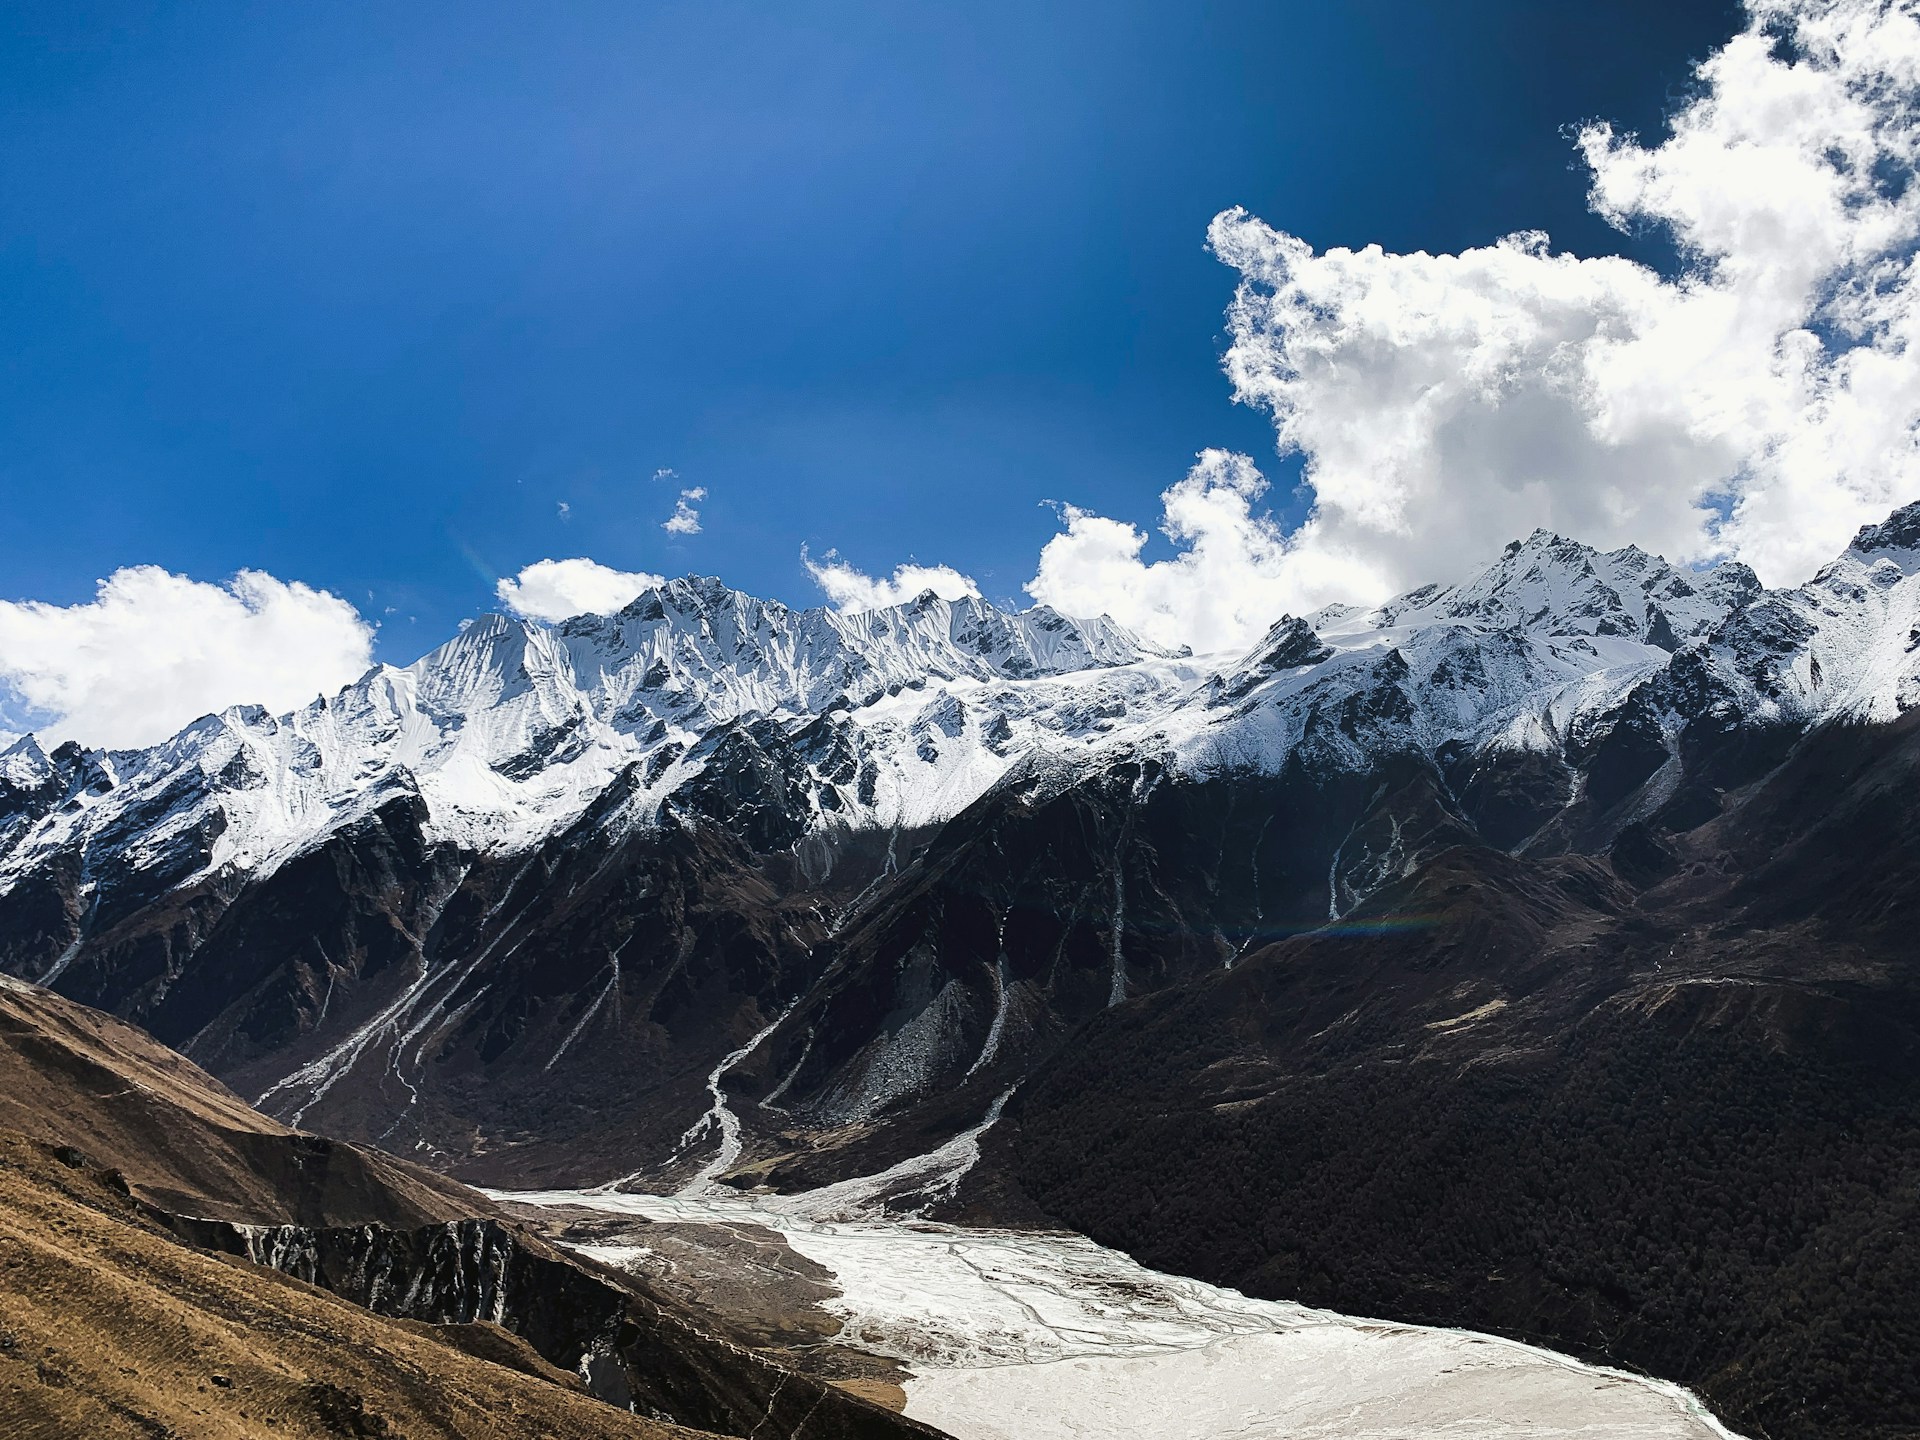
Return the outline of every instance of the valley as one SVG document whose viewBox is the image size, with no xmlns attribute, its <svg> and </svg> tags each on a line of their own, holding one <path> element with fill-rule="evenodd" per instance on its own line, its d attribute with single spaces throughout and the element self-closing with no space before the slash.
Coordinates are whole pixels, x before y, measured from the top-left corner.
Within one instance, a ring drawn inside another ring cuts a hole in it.
<svg viewBox="0 0 1920 1440">
<path fill-rule="evenodd" d="M 619 1290 L 649 1226 L 674 1228 L 680 1263 L 638 1275 L 676 1306 L 672 1345 L 702 1355 L 660 1413 L 753 1430 L 782 1381 L 716 1382 L 700 1325 L 825 1394 L 876 1397 L 987 1437 L 1050 1392 L 1066 1435 L 1181 1390 L 1195 1433 L 1370 1435 L 1403 1423 L 1573 1426 L 1594 1405 L 1622 1432 L 1893 1440 L 1920 1424 L 1906 1359 L 1920 1343 L 1913 1199 L 1920 1176 L 1920 980 L 1913 963 L 1920 756 L 1920 505 L 1861 532 L 1805 586 L 1769 591 L 1738 564 L 1698 572 L 1536 531 L 1467 574 L 1376 606 L 1283 617 L 1245 654 L 1170 654 L 1106 622 L 927 596 L 869 612 L 793 611 L 694 576 L 652 587 L 618 613 L 548 624 L 483 616 L 428 655 L 283 715 L 237 706 L 144 751 L 15 744 L 0 757 L 0 969 L 138 1027 L 231 1090 L 219 1171 L 172 1176 L 175 1197 L 251 1196 L 225 1211 L 153 1201 L 172 1214 L 289 1231 L 193 1230 L 185 1243 L 276 1265 L 361 1303 L 384 1303 L 378 1267 L 454 1267 L 466 1297 L 572 1289 L 574 1265 Z M 386 1210 L 414 1239 L 354 1240 L 365 1206 L 297 1219 L 281 1195 L 293 1135 L 329 1135 L 340 1165 L 474 1198 Z M 633 1390 L 645 1364 L 559 1326 L 538 1352 Z M 497 1231 L 496 1203 L 574 1249 L 566 1261 Z M 770 1314 L 723 1270 L 766 1275 Z M 404 1318 L 469 1324 L 469 1300 Z M 977 1311 L 1011 1326 L 1000 1340 L 961 1322 Z M 1248 1375 L 1346 1376 L 1265 1389 Z"/>
<path fill-rule="evenodd" d="M 1290 1304 L 1252 1300 L 1230 1290 L 1155 1271 L 1069 1233 L 968 1228 L 868 1210 L 839 1196 L 649 1195 L 593 1190 L 568 1192 L 493 1192 L 512 1213 L 551 1214 L 554 1236 L 598 1260 L 702 1291 L 739 1265 L 736 1245 L 658 1246 L 654 1233 L 770 1234 L 827 1275 L 825 1294 L 813 1302 L 836 1321 L 835 1345 L 900 1362 L 903 1412 L 963 1440 L 1077 1440 L 1119 1435 L 1174 1440 L 1384 1440 L 1397 1436 L 1469 1433 L 1495 1440 L 1537 1440 L 1599 1433 L 1630 1440 L 1731 1440 L 1698 1400 L 1676 1387 L 1484 1335 L 1362 1320 Z M 695 1252 L 716 1268 L 712 1273 L 683 1273 Z"/>
</svg>

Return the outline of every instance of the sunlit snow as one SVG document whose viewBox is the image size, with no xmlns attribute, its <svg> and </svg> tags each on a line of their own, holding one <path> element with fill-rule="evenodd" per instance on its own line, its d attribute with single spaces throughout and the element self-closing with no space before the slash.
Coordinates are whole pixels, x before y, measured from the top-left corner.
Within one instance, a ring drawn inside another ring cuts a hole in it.
<svg viewBox="0 0 1920 1440">
<path fill-rule="evenodd" d="M 1634 549 L 1604 553 L 1538 532 L 1456 587 L 1425 587 L 1369 612 L 1338 606 L 1306 618 L 1320 660 L 1288 666 L 1267 655 L 1192 657 L 1162 654 L 1110 622 L 931 597 L 861 614 L 791 610 L 697 577 L 663 583 L 612 616 L 581 616 L 552 627 L 488 615 L 409 668 L 377 667 L 352 686 L 285 716 L 238 705 L 146 750 L 84 754 L 76 771 L 60 771 L 29 736 L 0 753 L 0 782 L 20 790 L 65 783 L 65 801 L 0 834 L 0 894 L 56 856 L 77 853 L 132 873 L 266 872 L 387 801 L 419 796 L 428 834 L 479 854 L 523 854 L 622 785 L 627 796 L 608 824 L 645 824 L 717 759 L 730 725 L 768 724 L 786 738 L 814 830 L 915 827 L 944 822 L 1014 773 L 1043 788 L 1129 757 L 1151 755 L 1175 772 L 1274 771 L 1293 755 L 1322 771 L 1367 770 L 1385 754 L 1442 748 L 1559 750 L 1585 727 L 1604 726 L 1630 693 L 1671 673 L 1676 645 L 1754 720 L 1889 719 L 1920 700 L 1920 521 L 1901 511 L 1798 590 L 1761 592 L 1742 566 L 1684 573 Z"/>
</svg>

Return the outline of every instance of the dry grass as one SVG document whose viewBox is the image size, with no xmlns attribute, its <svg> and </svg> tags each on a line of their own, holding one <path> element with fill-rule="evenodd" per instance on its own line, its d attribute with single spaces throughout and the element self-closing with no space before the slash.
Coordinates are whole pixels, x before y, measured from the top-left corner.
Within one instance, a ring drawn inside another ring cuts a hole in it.
<svg viewBox="0 0 1920 1440">
<path fill-rule="evenodd" d="M 697 1433 L 627 1415 L 587 1395 L 573 1378 L 548 1366 L 514 1336 L 490 1326 L 428 1327 L 380 1317 L 271 1271 L 193 1250 L 150 1226 L 100 1171 L 63 1165 L 43 1146 L 10 1133 L 0 1137 L 0 1434 L 11 1440 L 237 1440 L 241 1437 L 384 1440 L 509 1440 L 693 1436 Z"/>
<path fill-rule="evenodd" d="M 377 1223 L 406 1227 L 492 1211 L 484 1196 L 376 1151 L 295 1132 L 253 1109 L 205 1071 L 128 1023 L 46 991 L 0 975 L 0 1127 L 53 1144 L 72 1145 L 98 1164 L 120 1170 L 136 1193 L 173 1212 L 252 1222 L 282 1221 L 315 1225 Z"/>
</svg>

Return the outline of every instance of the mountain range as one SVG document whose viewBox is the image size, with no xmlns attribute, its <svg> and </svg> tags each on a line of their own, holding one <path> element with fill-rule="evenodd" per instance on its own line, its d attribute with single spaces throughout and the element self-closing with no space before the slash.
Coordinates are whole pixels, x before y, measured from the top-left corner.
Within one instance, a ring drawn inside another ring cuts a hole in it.
<svg viewBox="0 0 1920 1440">
<path fill-rule="evenodd" d="M 1773 591 L 1737 562 L 1698 572 L 1536 531 L 1457 583 L 1277 621 L 1244 655 L 1171 654 L 1106 621 L 934 596 L 859 614 L 790 609 L 697 577 L 660 584 L 617 613 L 548 625 L 486 615 L 409 668 L 383 667 L 289 715 L 236 706 L 143 751 L 16 743 L 0 757 L 0 970 L 142 1026 L 283 1125 L 325 1132 L 488 1186 L 815 1187 L 900 1167 L 899 1205 L 954 1219 L 1067 1225 L 1161 1268 L 1277 1298 L 1515 1335 L 1685 1382 L 1752 1435 L 1891 1437 L 1920 1428 L 1910 1357 L 1920 1350 L 1920 993 L 1916 989 L 1920 504 L 1869 527 L 1804 586 Z M 980 1159 L 954 1183 L 916 1189 L 911 1159 L 977 1132 Z"/>
</svg>

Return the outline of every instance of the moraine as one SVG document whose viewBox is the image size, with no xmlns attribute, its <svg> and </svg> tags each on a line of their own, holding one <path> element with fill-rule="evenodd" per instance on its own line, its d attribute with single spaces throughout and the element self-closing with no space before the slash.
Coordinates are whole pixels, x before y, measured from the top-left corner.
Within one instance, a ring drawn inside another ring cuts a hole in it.
<svg viewBox="0 0 1920 1440">
<path fill-rule="evenodd" d="M 831 1270 L 842 1295 L 827 1306 L 845 1321 L 840 1343 L 907 1364 L 907 1414 L 965 1440 L 1064 1440 L 1106 1436 L 1164 1440 L 1402 1440 L 1412 1436 L 1473 1436 L 1477 1440 L 1553 1440 L 1576 1436 L 1631 1440 L 1725 1440 L 1732 1435 L 1686 1390 L 1495 1337 L 1361 1319 L 1287 1303 L 1251 1299 L 1235 1291 L 1149 1270 L 1076 1234 L 966 1228 L 911 1219 L 812 1219 L 805 1212 L 806 1196 L 659 1196 L 592 1191 L 496 1192 L 495 1199 L 524 1206 L 580 1208 L 655 1221 L 761 1227 L 778 1232 L 797 1253 Z M 639 1258 L 638 1244 L 579 1247 L 593 1258 L 616 1265 Z"/>
<path fill-rule="evenodd" d="M 965 1440 L 1087 1440 L 1136 1436 L 1143 1440 L 1408 1440 L 1412 1436 L 1471 1436 L 1475 1440 L 1737 1440 L 1692 1394 L 1677 1385 L 1600 1367 L 1499 1337 L 1352 1317 L 1290 1303 L 1253 1299 L 1234 1290 L 1152 1270 L 1072 1232 L 963 1227 L 927 1221 L 915 1211 L 953 1193 L 979 1157 L 978 1137 L 997 1120 L 1004 1095 L 980 1124 L 932 1152 L 867 1176 L 796 1194 L 746 1194 L 714 1183 L 705 1171 L 674 1195 L 629 1193 L 612 1184 L 581 1190 L 489 1192 L 522 1212 L 586 1212 L 650 1222 L 773 1231 L 800 1256 L 830 1271 L 839 1294 L 824 1305 L 841 1323 L 838 1344 L 906 1364 L 906 1414 Z M 591 1259 L 625 1269 L 648 1255 L 643 1228 L 614 1242 L 573 1246 Z M 729 1114 L 715 1075 L 716 1110 Z"/>
</svg>

